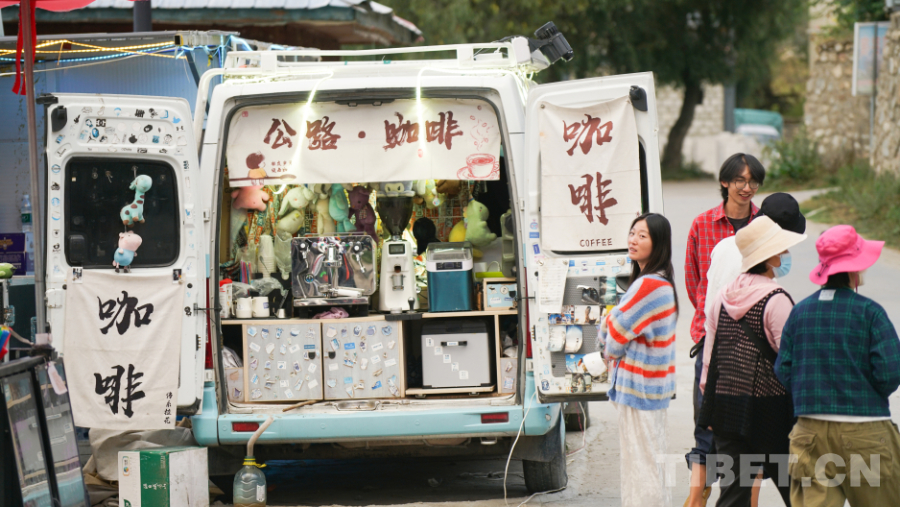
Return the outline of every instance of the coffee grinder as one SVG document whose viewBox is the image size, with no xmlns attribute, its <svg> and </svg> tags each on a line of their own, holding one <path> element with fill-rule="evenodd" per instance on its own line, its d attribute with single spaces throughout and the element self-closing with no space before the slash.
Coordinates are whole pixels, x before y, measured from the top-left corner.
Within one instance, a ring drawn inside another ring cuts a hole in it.
<svg viewBox="0 0 900 507">
<path fill-rule="evenodd" d="M 403 311 L 411 311 L 419 308 L 417 296 L 413 257 L 413 247 L 409 242 L 402 239 L 403 232 L 409 224 L 413 211 L 413 193 L 402 192 L 376 193 L 376 208 L 384 228 L 391 234 L 391 238 L 383 242 L 381 257 L 381 274 L 379 292 L 379 310 L 384 312 L 399 313 Z"/>
</svg>

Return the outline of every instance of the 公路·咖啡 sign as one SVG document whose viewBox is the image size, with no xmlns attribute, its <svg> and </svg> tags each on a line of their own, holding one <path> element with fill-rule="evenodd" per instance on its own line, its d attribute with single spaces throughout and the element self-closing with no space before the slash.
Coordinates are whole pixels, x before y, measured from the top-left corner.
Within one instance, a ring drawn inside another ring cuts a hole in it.
<svg viewBox="0 0 900 507">
<path fill-rule="evenodd" d="M 424 99 L 420 100 L 397 100 L 380 105 L 360 104 L 352 107 L 331 102 L 310 104 L 299 103 L 244 107 L 232 117 L 229 127 L 226 152 L 231 186 L 303 183 L 338 183 L 432 179 L 499 180 L 500 128 L 494 109 L 485 101 L 469 99 Z"/>
</svg>

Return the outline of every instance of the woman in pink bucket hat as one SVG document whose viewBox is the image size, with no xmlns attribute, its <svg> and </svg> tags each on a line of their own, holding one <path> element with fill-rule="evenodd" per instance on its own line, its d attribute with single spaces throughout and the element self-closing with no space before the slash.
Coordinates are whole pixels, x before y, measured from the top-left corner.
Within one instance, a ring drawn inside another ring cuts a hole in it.
<svg viewBox="0 0 900 507">
<path fill-rule="evenodd" d="M 842 506 L 847 499 L 851 506 L 878 506 L 897 505 L 900 498 L 900 466 L 892 462 L 900 453 L 900 434 L 891 420 L 888 398 L 900 385 L 900 338 L 883 308 L 877 303 L 859 294 L 857 289 L 863 285 L 863 272 L 874 264 L 880 255 L 884 242 L 864 240 L 850 225 L 839 225 L 826 230 L 816 242 L 820 262 L 810 274 L 811 281 L 823 287 L 795 306 L 783 330 L 780 350 L 775 369 L 779 379 L 792 396 L 797 422 L 790 435 L 790 453 L 799 459 L 789 467 L 791 506 Z"/>
</svg>

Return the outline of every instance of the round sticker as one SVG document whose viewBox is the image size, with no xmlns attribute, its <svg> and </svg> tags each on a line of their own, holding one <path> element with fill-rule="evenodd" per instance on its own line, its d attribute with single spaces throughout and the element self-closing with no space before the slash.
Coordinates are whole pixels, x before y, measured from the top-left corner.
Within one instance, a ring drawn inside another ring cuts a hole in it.
<svg viewBox="0 0 900 507">
<path fill-rule="evenodd" d="M 132 129 L 134 132 L 138 132 L 141 130 L 141 126 L 140 123 L 134 122 L 132 125 Z"/>
<path fill-rule="evenodd" d="M 367 335 L 370 336 L 374 336 L 376 331 L 376 329 L 374 325 L 372 325 L 368 327 L 367 331 Z"/>
<path fill-rule="evenodd" d="M 55 174 L 59 173 L 61 171 L 61 167 L 59 165 L 55 164 L 51 167 L 51 171 Z"/>
<path fill-rule="evenodd" d="M 52 219 L 57 221 L 60 220 L 61 216 L 61 213 L 58 211 L 53 211 L 51 215 Z"/>
<path fill-rule="evenodd" d="M 386 326 L 382 327 L 382 334 L 386 336 L 390 336 L 392 332 L 392 327 L 388 325 L 389 326 Z"/>
<path fill-rule="evenodd" d="M 362 331 L 362 330 L 361 326 L 357 325 L 358 326 L 355 326 L 353 330 L 353 334 L 356 336 L 360 336 Z"/>
<path fill-rule="evenodd" d="M 51 202 L 52 206 L 57 207 L 59 206 L 60 202 L 59 198 L 54 197 L 54 198 L 51 199 Z"/>
</svg>

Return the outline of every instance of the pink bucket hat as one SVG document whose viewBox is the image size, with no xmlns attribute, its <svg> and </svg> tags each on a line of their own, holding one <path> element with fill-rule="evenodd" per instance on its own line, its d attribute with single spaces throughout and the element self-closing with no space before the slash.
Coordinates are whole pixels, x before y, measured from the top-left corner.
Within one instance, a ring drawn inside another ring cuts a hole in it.
<svg viewBox="0 0 900 507">
<path fill-rule="evenodd" d="M 874 241 L 866 240 L 856 233 L 855 228 L 849 225 L 838 225 L 827 230 L 816 240 L 816 247 L 819 257 L 819 263 L 810 274 L 810 279 L 814 284 L 821 285 L 825 284 L 829 275 L 845 272 L 855 272 L 864 270 L 872 266 L 878 259 L 884 245 L 884 241 Z"/>
</svg>

